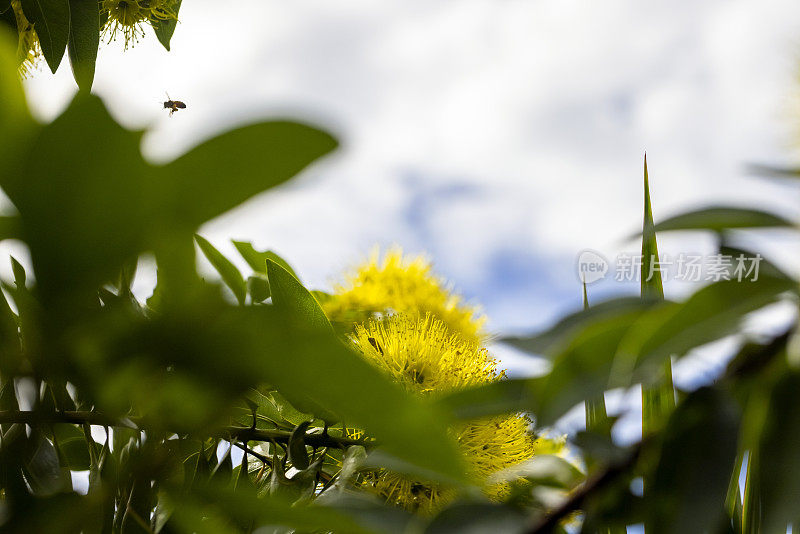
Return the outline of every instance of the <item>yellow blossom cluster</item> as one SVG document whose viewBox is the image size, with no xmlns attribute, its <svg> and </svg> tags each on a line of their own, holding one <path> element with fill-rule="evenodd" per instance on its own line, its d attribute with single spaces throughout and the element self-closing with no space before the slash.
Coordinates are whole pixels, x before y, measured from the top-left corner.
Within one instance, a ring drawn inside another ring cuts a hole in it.
<svg viewBox="0 0 800 534">
<path fill-rule="evenodd" d="M 487 337 L 483 327 L 485 318 L 452 293 L 445 282 L 433 274 L 430 263 L 420 257 L 404 257 L 400 249 L 393 249 L 382 258 L 375 252 L 369 261 L 350 274 L 346 283 L 338 286 L 333 296 L 323 303 L 330 318 L 340 323 L 350 321 L 349 339 L 365 359 L 383 370 L 411 393 L 423 396 L 429 396 L 503 379 L 505 374 L 497 369 L 497 362 L 483 345 Z M 499 500 L 508 494 L 509 484 L 489 484 L 484 482 L 493 474 L 528 460 L 539 450 L 556 451 L 561 445 L 546 438 L 537 438 L 530 432 L 531 420 L 522 413 L 457 423 L 449 431 L 458 443 L 472 477 L 484 486 L 484 492 L 490 498 Z M 387 470 L 378 470 L 362 474 L 360 484 L 386 501 L 415 512 L 432 513 L 450 501 L 455 495 L 454 490 L 435 484 L 422 482 Z"/>
</svg>

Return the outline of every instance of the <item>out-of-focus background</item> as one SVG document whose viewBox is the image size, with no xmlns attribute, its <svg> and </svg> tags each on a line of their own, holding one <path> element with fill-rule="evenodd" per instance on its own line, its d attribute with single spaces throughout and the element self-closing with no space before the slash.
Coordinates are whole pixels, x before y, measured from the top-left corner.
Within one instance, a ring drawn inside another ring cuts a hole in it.
<svg viewBox="0 0 800 534">
<path fill-rule="evenodd" d="M 170 54 L 151 35 L 123 54 L 121 43 L 102 44 L 94 89 L 117 119 L 132 128 L 149 130 L 142 147 L 154 162 L 170 159 L 216 131 L 272 115 L 298 116 L 331 129 L 341 137 L 342 149 L 289 184 L 260 197 L 201 230 L 216 246 L 234 256 L 229 238 L 252 240 L 258 247 L 274 249 L 290 261 L 310 287 L 329 288 L 339 272 L 365 258 L 374 245 L 400 244 L 409 252 L 425 252 L 461 294 L 484 307 L 491 329 L 499 334 L 529 331 L 580 305 L 581 286 L 575 269 L 578 252 L 589 247 L 612 259 L 619 253 L 638 253 L 638 242 L 624 239 L 642 225 L 642 156 L 647 150 L 655 220 L 709 203 L 760 205 L 790 214 L 797 208 L 800 191 L 745 174 L 746 163 L 791 163 L 800 143 L 800 15 L 790 0 L 697 0 L 680 2 L 492 0 L 277 1 L 273 0 L 184 0 Z M 25 83 L 35 115 L 46 121 L 57 115 L 76 90 L 66 62 L 55 77 L 41 70 Z M 678 386 L 713 377 L 724 351 L 718 347 L 685 360 L 675 371 Z M 800 245 L 778 231 L 759 242 L 785 269 L 800 268 Z M 708 236 L 668 235 L 659 239 L 662 254 L 711 253 L 716 245 Z M 637 282 L 617 283 L 612 277 L 589 287 L 590 299 L 639 290 Z M 533 372 L 542 365 L 495 344 L 496 353 L 517 373 Z M 170 119 L 162 106 L 166 92 L 189 105 Z M 667 297 L 679 298 L 692 288 L 691 283 L 667 281 Z M 779 309 L 760 321 L 765 326 L 787 319 Z"/>
</svg>

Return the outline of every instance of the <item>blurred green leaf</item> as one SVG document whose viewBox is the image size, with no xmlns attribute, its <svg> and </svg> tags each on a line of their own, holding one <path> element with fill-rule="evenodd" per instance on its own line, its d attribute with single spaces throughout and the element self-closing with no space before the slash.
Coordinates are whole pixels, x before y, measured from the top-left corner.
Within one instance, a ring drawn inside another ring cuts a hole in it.
<svg viewBox="0 0 800 534">
<path fill-rule="evenodd" d="M 748 169 L 751 173 L 771 177 L 790 179 L 800 179 L 800 168 L 782 167 L 778 167 L 766 165 L 750 165 Z"/>
<path fill-rule="evenodd" d="M 81 90 L 90 91 L 93 83 L 97 53 L 99 44 L 99 12 L 98 5 L 92 0 L 69 0 L 70 22 L 68 50 L 74 77 Z"/>
<path fill-rule="evenodd" d="M 644 377 L 652 373 L 654 367 L 660 365 L 671 356 L 680 357 L 695 348 L 722 338 L 734 332 L 742 319 L 748 314 L 778 300 L 782 294 L 795 289 L 793 281 L 762 276 L 755 282 L 748 281 L 740 282 L 734 280 L 717 282 L 701 289 L 684 302 L 676 305 L 661 307 L 645 313 L 620 346 L 619 355 L 623 361 L 630 360 L 639 368 L 638 376 Z"/>
<path fill-rule="evenodd" d="M 167 51 L 170 51 L 171 39 L 177 26 L 178 20 L 176 19 L 169 19 L 163 20 L 155 18 L 150 21 L 155 34 L 159 41 Z M 174 0 L 172 3 L 172 8 L 177 19 L 181 5 L 182 0 Z"/>
<path fill-rule="evenodd" d="M 547 379 L 546 377 L 502 380 L 475 387 L 458 390 L 444 395 L 437 399 L 437 404 L 444 410 L 458 419 L 470 419 L 508 413 L 519 412 L 538 409 L 542 401 L 544 385 Z"/>
<path fill-rule="evenodd" d="M 51 71 L 55 73 L 64 55 L 69 37 L 70 29 L 70 6 L 68 0 L 21 0 L 21 5 L 26 18 L 33 24 L 40 42 L 42 53 Z"/>
<path fill-rule="evenodd" d="M 424 526 L 423 521 L 420 517 L 405 511 L 397 507 L 389 506 L 376 497 L 363 493 L 348 492 L 332 494 L 327 491 L 319 497 L 318 502 L 324 501 L 325 507 L 337 510 L 345 514 L 352 520 L 372 532 L 387 534 L 405 534 L 422 532 Z"/>
<path fill-rule="evenodd" d="M 604 394 L 602 392 L 597 398 L 590 398 L 585 401 L 585 426 L 587 430 L 602 433 L 607 433 L 610 437 L 611 425 L 607 413 Z M 584 310 L 590 309 L 587 290 L 587 286 L 584 280 L 582 285 L 583 289 L 583 304 Z"/>
<path fill-rule="evenodd" d="M 195 235 L 195 239 L 199 247 L 204 255 L 221 276 L 225 284 L 231 289 L 240 305 L 244 304 L 247 293 L 245 282 L 241 274 L 234 264 L 231 262 L 203 237 L 199 235 Z"/>
<path fill-rule="evenodd" d="M 689 211 L 669 218 L 656 224 L 652 230 L 659 233 L 668 231 L 687 230 L 707 230 L 718 232 L 730 229 L 795 227 L 795 223 L 778 215 L 763 211 L 754 209 L 724 206 L 716 206 L 694 211 Z"/>
<path fill-rule="evenodd" d="M 753 466 L 762 482 L 759 486 L 762 532 L 784 532 L 788 523 L 797 520 L 798 506 L 800 499 L 800 460 L 797 455 L 800 445 L 800 404 L 797 397 L 800 390 L 800 372 L 791 369 L 782 376 L 770 393 L 767 415 L 756 454 L 758 458 L 757 466 Z"/>
<path fill-rule="evenodd" d="M 585 479 L 585 475 L 574 465 L 564 458 L 551 454 L 537 454 L 526 461 L 493 474 L 489 478 L 488 483 L 492 484 L 504 482 L 512 482 L 518 479 L 523 478 L 540 485 L 555 487 L 567 490 L 571 490 Z"/>
<path fill-rule="evenodd" d="M 253 303 L 263 302 L 271 296 L 271 289 L 266 275 L 255 274 L 248 277 L 246 284 L 247 286 L 247 291 L 250 296 Z"/>
<path fill-rule="evenodd" d="M 532 354 L 551 356 L 565 344 L 578 332 L 592 322 L 601 320 L 606 317 L 611 318 L 628 312 L 643 311 L 650 307 L 652 303 L 636 297 L 622 297 L 602 302 L 568 315 L 546 330 L 528 337 L 504 337 L 500 341 Z"/>
<path fill-rule="evenodd" d="M 276 263 L 282 267 L 300 281 L 299 276 L 285 260 L 273 251 L 267 250 L 262 252 L 255 250 L 250 242 L 236 241 L 234 239 L 233 243 L 243 258 L 256 273 L 266 274 L 266 261 L 270 260 Z"/>
<path fill-rule="evenodd" d="M 238 524 L 246 524 L 252 522 L 255 526 L 290 527 L 302 532 L 310 532 L 319 530 L 359 534 L 373 532 L 364 527 L 341 511 L 321 506 L 295 506 L 281 497 L 257 498 L 254 492 L 246 491 L 236 491 L 216 485 L 211 485 L 190 495 L 182 495 L 171 491 L 169 495 L 174 512 L 173 518 L 183 531 L 214 534 L 221 532 L 239 532 L 231 526 L 231 520 Z"/>
<path fill-rule="evenodd" d="M 422 467 L 438 471 L 459 480 L 464 477 L 458 451 L 447 431 L 448 421 L 443 414 L 402 390 L 398 385 L 335 339 L 331 326 L 315 299 L 290 273 L 272 261 L 268 261 L 268 271 L 275 307 L 285 312 L 290 324 L 295 325 L 292 340 L 292 351 L 281 358 L 269 358 L 262 360 L 269 379 L 298 407 L 296 400 L 309 399 L 364 428 L 368 434 L 379 440 L 386 450 Z"/>
<path fill-rule="evenodd" d="M 660 459 L 646 498 L 649 503 L 650 519 L 648 526 L 654 534 L 667 533 L 683 534 L 711 532 L 720 522 L 723 516 L 730 477 L 735 464 L 740 416 L 738 406 L 726 393 L 710 388 L 703 388 L 693 393 L 674 411 L 665 429 Z"/>
<path fill-rule="evenodd" d="M 337 142 L 329 135 L 317 129 L 296 123 L 275 121 L 258 123 L 233 130 L 205 142 L 170 163 L 156 168 L 154 184 L 164 202 L 161 212 L 176 229 L 185 228 L 192 231 L 201 224 L 237 206 L 254 195 L 287 181 L 315 160 L 336 148 Z"/>
<path fill-rule="evenodd" d="M 90 470 L 91 465 L 90 458 L 89 445 L 83 432 L 78 426 L 66 424 L 55 424 L 53 428 L 61 455 L 66 467 L 71 470 L 80 471 Z"/>
<path fill-rule="evenodd" d="M 525 514 L 516 509 L 500 505 L 487 503 L 460 502 L 452 504 L 437 514 L 431 521 L 425 530 L 425 534 L 483 534 L 488 532 L 517 533 L 523 534 L 530 525 L 530 520 Z"/>
<path fill-rule="evenodd" d="M 37 126 L 29 114 L 24 93 L 17 72 L 18 63 L 16 55 L 17 37 L 0 25 L 0 103 L 0 131 L 4 132 L 3 141 L 0 145 L 0 182 L 4 175 L 19 172 L 18 162 L 27 149 L 27 145 L 37 130 Z"/>
<path fill-rule="evenodd" d="M 112 278 L 125 260 L 144 247 L 144 233 L 149 221 L 143 177 L 147 169 L 138 152 L 140 134 L 126 131 L 114 122 L 96 97 L 79 95 L 65 113 L 43 129 L 26 155 L 25 174 L 4 175 L 2 186 L 19 210 L 25 239 L 30 248 L 40 294 L 47 305 L 56 299 L 64 312 L 76 305 L 69 298 L 93 290 Z M 81 299 L 77 305 L 86 305 Z"/>
<path fill-rule="evenodd" d="M 30 454 L 25 463 L 25 473 L 26 479 L 36 494 L 43 495 L 49 495 L 61 491 L 67 491 L 72 489 L 72 484 L 68 474 L 63 471 L 55 448 L 52 443 L 37 432 L 34 432 L 30 438 L 31 442 Z"/>
</svg>

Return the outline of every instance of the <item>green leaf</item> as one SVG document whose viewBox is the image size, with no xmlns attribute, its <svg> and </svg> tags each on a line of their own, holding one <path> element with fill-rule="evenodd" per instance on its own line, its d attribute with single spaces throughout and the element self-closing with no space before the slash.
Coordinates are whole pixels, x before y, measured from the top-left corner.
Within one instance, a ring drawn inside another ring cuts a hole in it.
<svg viewBox="0 0 800 534">
<path fill-rule="evenodd" d="M 80 428 L 74 425 L 62 424 L 56 424 L 53 428 L 61 455 L 61 457 L 66 467 L 71 470 L 80 471 L 89 470 L 91 466 L 89 449 L 89 445 L 83 432 Z"/>
<path fill-rule="evenodd" d="M 310 421 L 306 421 L 301 423 L 293 430 L 288 443 L 288 456 L 289 460 L 296 469 L 303 470 L 309 468 L 309 458 L 304 439 L 306 431 L 310 425 Z"/>
<path fill-rule="evenodd" d="M 800 386 L 800 372 L 792 369 L 784 375 L 773 388 L 769 396 L 767 416 L 762 432 L 755 465 L 751 463 L 750 468 L 754 470 L 762 482 L 758 485 L 759 489 L 761 513 L 761 532 L 785 532 L 787 524 L 797 520 L 798 504 L 800 497 L 800 463 L 797 452 L 800 448 L 800 406 L 797 396 Z"/>
<path fill-rule="evenodd" d="M 475 387 L 462 389 L 442 396 L 437 400 L 437 404 L 445 411 L 458 419 L 471 419 L 490 416 L 538 409 L 542 401 L 544 387 L 547 377 L 502 380 Z"/>
<path fill-rule="evenodd" d="M 147 169 L 139 153 L 140 134 L 124 130 L 113 121 L 97 98 L 84 94 L 77 97 L 67 111 L 43 129 L 24 156 L 24 173 L 0 174 L 1 185 L 19 211 L 23 235 L 30 249 L 38 287 L 44 305 L 58 299 L 61 313 L 67 314 L 77 306 L 84 306 L 89 293 L 114 278 L 125 261 L 144 248 L 152 208 L 146 200 L 147 187 L 143 179 Z M 47 307 L 54 314 L 56 309 Z"/>
<path fill-rule="evenodd" d="M 93 83 L 97 53 L 99 44 L 99 9 L 97 3 L 93 0 L 69 0 L 70 16 L 70 26 L 68 46 L 69 57 L 75 80 L 81 90 L 90 91 Z"/>
<path fill-rule="evenodd" d="M 237 268 L 223 255 L 205 239 L 199 235 L 195 235 L 195 239 L 199 247 L 205 256 L 221 276 L 225 284 L 231 289 L 240 305 L 244 304 L 247 293 L 247 289 L 243 277 Z"/>
<path fill-rule="evenodd" d="M 619 345 L 642 315 L 641 307 L 622 306 L 586 321 L 559 345 L 558 351 L 552 351 L 552 369 L 548 375 L 533 378 L 504 380 L 447 394 L 436 401 L 457 418 L 470 418 L 522 411 L 534 412 L 538 424 L 545 426 L 551 424 L 573 407 L 587 399 L 596 398 L 608 389 L 615 387 L 626 387 L 630 385 L 630 379 L 624 380 L 613 372 Z M 651 303 L 650 308 L 659 308 L 670 305 L 665 303 Z"/>
<path fill-rule="evenodd" d="M 646 155 L 644 162 L 644 215 L 642 237 L 641 294 L 642 300 L 664 300 L 664 295 L 655 228 L 653 220 Z M 675 395 L 672 377 L 672 366 L 668 354 L 661 365 L 661 375 L 656 383 L 650 383 L 642 386 L 642 430 L 644 436 L 648 434 L 661 426 L 675 405 Z"/>
<path fill-rule="evenodd" d="M 424 468 L 443 473 L 459 480 L 463 479 L 460 455 L 447 430 L 449 422 L 442 413 L 407 393 L 397 384 L 347 348 L 335 338 L 332 327 L 315 299 L 291 274 L 274 262 L 268 261 L 268 275 L 271 283 L 274 306 L 287 315 L 287 333 L 291 335 L 291 351 L 282 357 L 264 358 L 260 363 L 265 366 L 266 377 L 294 404 L 303 410 L 302 402 L 309 399 L 364 428 L 369 435 L 377 439 L 387 451 Z"/>
<path fill-rule="evenodd" d="M 592 322 L 616 316 L 623 313 L 647 310 L 653 304 L 649 302 L 643 302 L 641 298 L 631 297 L 623 297 L 602 302 L 591 307 L 569 315 L 560 320 L 554 325 L 539 333 L 530 336 L 520 337 L 507 337 L 499 340 L 521 350 L 533 354 L 551 356 L 559 350 L 578 332 Z"/>
<path fill-rule="evenodd" d="M 22 352 L 20 342 L 17 319 L 10 307 L 5 295 L 0 290 L 0 373 L 3 376 L 13 376 L 18 370 L 22 362 Z"/>
<path fill-rule="evenodd" d="M 551 454 L 537 454 L 526 461 L 493 474 L 488 479 L 489 485 L 504 482 L 509 483 L 522 478 L 529 480 L 539 486 L 543 485 L 568 490 L 572 489 L 585 479 L 585 475 L 574 465 L 562 457 Z"/>
<path fill-rule="evenodd" d="M 749 171 L 754 174 L 757 174 L 775 178 L 780 178 L 794 180 L 800 179 L 800 168 L 791 168 L 789 167 L 783 168 L 766 165 L 749 165 Z"/>
<path fill-rule="evenodd" d="M 267 260 L 267 275 L 270 280 L 273 302 L 285 311 L 292 321 L 304 328 L 308 328 L 324 332 L 333 332 L 330 322 L 319 304 L 313 296 L 288 270 L 271 260 Z"/>
<path fill-rule="evenodd" d="M 257 303 L 262 302 L 271 296 L 271 292 L 269 282 L 265 275 L 258 273 L 248 277 L 246 284 L 248 293 L 251 297 L 252 302 Z"/>
<path fill-rule="evenodd" d="M 31 437 L 32 446 L 28 451 L 30 455 L 25 464 L 25 470 L 26 478 L 35 492 L 40 495 L 49 495 L 62 490 L 70 490 L 72 486 L 68 475 L 63 472 L 56 449 L 52 443 L 38 433 L 34 433 Z"/>
<path fill-rule="evenodd" d="M 284 182 L 298 173 L 315 160 L 336 148 L 337 142 L 328 134 L 308 126 L 285 121 L 259 123 L 231 131 L 203 143 L 169 164 L 156 168 L 154 185 L 163 196 L 162 213 L 176 229 L 185 228 L 192 231 L 201 224 L 237 206 L 254 195 Z"/>
<path fill-rule="evenodd" d="M 662 365 L 670 356 L 681 357 L 691 350 L 736 332 L 737 326 L 746 315 L 776 301 L 785 293 L 795 289 L 794 283 L 790 280 L 760 276 L 757 281 L 721 281 L 702 288 L 683 303 L 661 307 L 645 313 L 620 346 L 620 357 L 635 364 L 640 377 L 651 374 L 655 367 Z"/>
<path fill-rule="evenodd" d="M 719 232 L 730 229 L 795 227 L 795 223 L 778 215 L 754 209 L 723 206 L 717 206 L 686 212 L 669 218 L 654 226 L 654 232 L 660 232 L 686 230 L 708 230 Z"/>
<path fill-rule="evenodd" d="M 602 394 L 597 397 L 592 399 L 585 400 L 585 425 L 587 430 L 602 433 L 610 435 L 611 426 L 608 420 L 604 394 Z M 584 280 L 583 285 L 583 300 L 584 310 L 589 309 L 589 304 L 586 284 Z"/>
<path fill-rule="evenodd" d="M 360 525 L 372 532 L 387 534 L 408 534 L 414 532 L 422 532 L 422 518 L 397 507 L 387 506 L 377 498 L 364 493 L 348 492 L 339 492 L 333 493 L 327 490 L 317 498 L 317 502 L 324 503 L 326 508 L 335 509 L 345 514 Z"/>
<path fill-rule="evenodd" d="M 176 28 L 178 21 L 173 19 L 161 20 L 157 19 L 153 19 L 150 21 L 157 38 L 167 51 L 170 51 L 170 42 Z M 177 18 L 181 6 L 182 0 L 174 0 L 173 6 L 174 13 Z"/>
<path fill-rule="evenodd" d="M 648 490 L 650 518 L 647 527 L 655 534 L 686 534 L 711 532 L 723 518 L 731 473 L 735 465 L 740 414 L 737 405 L 726 393 L 710 388 L 703 388 L 691 394 L 674 412 L 670 418 L 664 433 L 665 438 L 652 485 Z"/>
<path fill-rule="evenodd" d="M 515 508 L 496 504 L 468 502 L 457 502 L 447 507 L 434 517 L 425 530 L 425 534 L 481 534 L 489 532 L 520 533 L 524 532 L 529 525 L 530 521 L 526 514 Z"/>
<path fill-rule="evenodd" d="M 17 71 L 18 63 L 16 55 L 17 37 L 0 25 L 0 103 L 0 129 L 3 133 L 3 141 L 0 145 L 0 182 L 5 174 L 14 174 L 22 171 L 16 165 L 27 150 L 27 146 L 38 128 L 29 114 L 24 94 Z"/>
<path fill-rule="evenodd" d="M 32 23 L 39 39 L 43 55 L 52 72 L 55 73 L 64 55 L 69 38 L 70 30 L 70 6 L 68 0 L 21 0 L 21 5 L 26 18 Z"/>
<path fill-rule="evenodd" d="M 277 254 L 271 250 L 267 250 L 262 252 L 256 250 L 250 242 L 236 241 L 234 239 L 233 243 L 241 255 L 254 271 L 258 273 L 266 274 L 266 260 L 272 260 L 283 268 L 299 280 L 301 279 L 287 262 Z"/>
</svg>

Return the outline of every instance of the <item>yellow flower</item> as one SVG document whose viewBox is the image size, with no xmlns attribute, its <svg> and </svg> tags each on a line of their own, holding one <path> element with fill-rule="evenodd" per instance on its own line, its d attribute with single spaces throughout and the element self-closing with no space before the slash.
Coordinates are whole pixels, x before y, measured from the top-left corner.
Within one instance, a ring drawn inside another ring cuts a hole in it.
<svg viewBox="0 0 800 534">
<path fill-rule="evenodd" d="M 446 324 L 451 331 L 459 334 L 467 340 L 477 342 L 485 340 L 486 335 L 483 329 L 485 318 L 476 307 L 465 304 L 459 296 L 452 293 L 446 283 L 432 272 L 431 264 L 424 257 L 404 257 L 400 248 L 391 249 L 381 260 L 377 251 L 373 253 L 369 261 L 362 265 L 347 277 L 347 282 L 336 287 L 332 298 L 323 303 L 324 310 L 333 321 L 349 323 L 360 322 L 373 315 L 391 312 L 422 315 L 429 313 Z"/>
<path fill-rule="evenodd" d="M 101 13 L 107 16 L 107 21 L 103 31 L 109 42 L 116 40 L 118 33 L 123 35 L 125 49 L 136 44 L 140 38 L 144 37 L 144 24 L 171 19 L 178 20 L 174 8 L 174 0 L 101 0 Z"/>
<path fill-rule="evenodd" d="M 423 396 L 435 393 L 440 393 L 502 379 L 503 374 L 496 371 L 497 363 L 487 350 L 450 332 L 442 322 L 427 314 L 423 316 L 395 315 L 358 325 L 351 337 L 353 344 L 366 359 L 385 371 L 408 390 Z M 450 429 L 466 460 L 471 475 L 478 481 L 485 481 L 490 475 L 531 458 L 537 448 L 537 442 L 528 430 L 531 422 L 524 414 L 486 418 L 459 424 Z M 410 510 L 426 513 L 434 512 L 454 497 L 454 491 L 437 485 L 419 482 L 389 471 L 383 470 L 364 474 L 361 484 L 386 500 Z M 500 499 L 508 493 L 509 485 L 501 483 L 485 487 L 484 491 L 489 498 Z"/>
<path fill-rule="evenodd" d="M 21 5 L 20 0 L 13 0 L 11 4 L 15 17 L 18 31 L 18 43 L 17 56 L 19 64 L 19 72 L 22 77 L 28 76 L 35 68 L 38 61 L 41 56 L 41 49 L 39 39 L 33 25 L 24 15 Z"/>
</svg>

